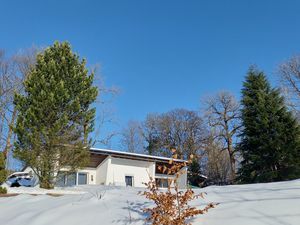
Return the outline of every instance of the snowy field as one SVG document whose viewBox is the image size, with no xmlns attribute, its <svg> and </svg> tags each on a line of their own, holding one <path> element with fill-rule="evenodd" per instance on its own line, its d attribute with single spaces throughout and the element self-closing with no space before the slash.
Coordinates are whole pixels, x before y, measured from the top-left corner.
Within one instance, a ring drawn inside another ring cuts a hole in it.
<svg viewBox="0 0 300 225">
<path fill-rule="evenodd" d="M 8 193 L 27 193 L 12 197 L 6 197 L 0 198 L 0 225 L 99 225 L 122 224 L 145 224 L 143 219 L 147 216 L 142 212 L 142 208 L 150 204 L 144 197 L 136 194 L 143 189 L 128 188 L 122 187 L 86 186 L 81 187 L 62 189 L 55 189 L 50 192 L 65 195 L 57 197 L 53 197 L 45 194 L 49 192 L 36 188 L 10 188 Z M 207 214 L 196 217 L 192 220 L 192 224 L 211 225 L 300 225 L 300 179 L 295 181 L 263 184 L 243 185 L 238 185 L 219 187 L 214 186 L 196 190 L 196 192 L 208 192 L 205 201 L 210 202 L 220 203 L 215 209 L 211 209 Z M 193 201 L 193 204 L 203 208 L 203 200 Z M 42 194 L 36 196 L 29 194 Z"/>
</svg>

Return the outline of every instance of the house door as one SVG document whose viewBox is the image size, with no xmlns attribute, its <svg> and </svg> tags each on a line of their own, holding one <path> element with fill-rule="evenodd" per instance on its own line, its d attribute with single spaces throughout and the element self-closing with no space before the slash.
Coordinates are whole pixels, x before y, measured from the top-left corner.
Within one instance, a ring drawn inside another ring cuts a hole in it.
<svg viewBox="0 0 300 225">
<path fill-rule="evenodd" d="M 126 186 L 133 186 L 133 176 L 125 176 L 125 180 Z"/>
</svg>

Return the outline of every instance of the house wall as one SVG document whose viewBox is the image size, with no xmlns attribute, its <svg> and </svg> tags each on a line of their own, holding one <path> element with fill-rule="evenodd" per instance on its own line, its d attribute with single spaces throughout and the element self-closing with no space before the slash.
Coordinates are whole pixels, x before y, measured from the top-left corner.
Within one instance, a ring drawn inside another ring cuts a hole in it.
<svg viewBox="0 0 300 225">
<path fill-rule="evenodd" d="M 108 168 L 111 163 L 111 158 L 109 155 L 104 161 L 100 163 L 96 169 L 96 184 L 99 185 L 108 185 L 107 178 L 107 176 Z"/>
<path fill-rule="evenodd" d="M 183 189 L 187 188 L 187 176 L 188 168 L 186 167 L 184 167 L 180 170 L 181 174 L 177 180 L 178 186 L 181 189 Z"/>
<path fill-rule="evenodd" d="M 133 176 L 133 186 L 136 187 L 144 187 L 146 186 L 142 183 L 146 182 L 145 183 L 149 181 L 149 176 L 155 177 L 155 162 L 151 162 L 134 160 L 127 159 L 115 158 L 111 157 L 111 161 L 109 165 L 108 166 L 106 184 L 111 185 L 117 185 L 124 186 L 126 185 L 125 180 L 125 176 Z"/>
<path fill-rule="evenodd" d="M 97 169 L 93 168 L 86 167 L 82 169 L 79 169 L 75 172 L 80 173 L 86 173 L 87 175 L 87 184 L 92 184 L 90 185 L 96 184 L 96 178 L 97 172 L 96 174 L 96 170 Z M 64 167 L 59 170 L 61 171 L 68 171 L 71 169 L 67 167 Z M 77 178 L 76 180 L 78 180 Z"/>
<path fill-rule="evenodd" d="M 86 168 L 78 170 L 77 172 L 87 173 L 87 183 L 93 185 L 118 185 L 125 186 L 125 176 L 133 176 L 133 187 L 146 187 L 143 183 L 147 183 L 149 180 L 149 176 L 159 178 L 166 178 L 171 176 L 160 174 L 155 174 L 155 162 L 142 161 L 138 160 L 125 159 L 108 156 L 97 168 Z M 180 175 L 178 180 L 179 188 L 186 188 L 187 184 L 187 168 L 185 167 L 181 169 L 185 171 Z M 27 167 L 24 172 L 32 171 L 34 173 L 30 167 Z M 68 168 L 62 168 L 61 171 L 68 171 Z M 38 179 L 35 174 L 36 180 L 36 184 L 38 184 Z"/>
<path fill-rule="evenodd" d="M 76 172 L 81 173 L 87 173 L 87 184 L 95 185 L 96 183 L 96 169 L 94 168 L 83 168 L 85 169 L 80 169 Z"/>
</svg>

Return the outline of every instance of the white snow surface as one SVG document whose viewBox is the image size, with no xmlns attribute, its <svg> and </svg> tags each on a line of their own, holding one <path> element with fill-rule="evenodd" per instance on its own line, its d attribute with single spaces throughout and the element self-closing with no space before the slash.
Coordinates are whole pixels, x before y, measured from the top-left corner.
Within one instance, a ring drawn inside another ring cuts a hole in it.
<svg viewBox="0 0 300 225">
<path fill-rule="evenodd" d="M 53 189 L 49 192 L 65 195 L 58 197 L 44 195 L 50 191 L 37 188 L 9 188 L 9 193 L 28 193 L 19 195 L 12 197 L 6 197 L 0 198 L 0 225 L 99 225 L 122 224 L 145 224 L 144 220 L 147 215 L 142 212 L 142 208 L 153 204 L 143 197 L 137 194 L 141 191 L 145 189 L 138 188 L 103 186 L 79 186 L 81 187 Z M 300 225 L 300 180 L 284 182 L 244 185 L 235 185 L 219 187 L 213 186 L 201 189 L 195 189 L 195 193 L 206 192 L 205 200 L 199 199 L 192 202 L 192 205 L 203 208 L 206 202 L 214 202 L 219 204 L 215 209 L 211 209 L 207 214 L 195 217 L 190 222 L 197 225 L 296 225 Z M 41 194 L 35 196 L 29 194 Z"/>
</svg>

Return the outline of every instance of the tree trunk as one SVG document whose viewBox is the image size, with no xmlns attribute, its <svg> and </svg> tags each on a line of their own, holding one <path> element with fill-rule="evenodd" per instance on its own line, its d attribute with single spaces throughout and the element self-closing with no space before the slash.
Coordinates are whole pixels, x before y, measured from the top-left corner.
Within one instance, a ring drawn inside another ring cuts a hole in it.
<svg viewBox="0 0 300 225">
<path fill-rule="evenodd" d="M 54 185 L 52 184 L 51 183 L 49 180 L 45 179 L 41 180 L 40 181 L 40 188 L 49 189 L 54 189 Z"/>
<path fill-rule="evenodd" d="M 231 176 L 232 182 L 234 182 L 236 177 L 235 164 L 235 159 L 233 153 L 231 153 L 230 156 L 231 170 Z"/>
<path fill-rule="evenodd" d="M 6 158 L 6 168 L 8 168 L 8 158 L 10 149 L 12 145 L 11 146 L 11 141 L 13 133 L 13 128 L 15 121 L 15 119 L 17 114 L 17 110 L 15 106 L 14 108 L 11 119 L 9 126 L 9 129 L 6 141 L 6 144 L 3 152 L 4 154 L 5 160 Z"/>
<path fill-rule="evenodd" d="M 54 189 L 54 185 L 51 179 L 51 177 L 49 173 L 50 172 L 42 172 L 40 178 L 39 176 L 40 182 L 40 188 L 49 189 Z"/>
<path fill-rule="evenodd" d="M 38 174 L 40 174 L 39 178 L 40 182 L 40 187 L 46 189 L 53 189 L 54 187 L 53 176 L 51 175 L 51 171 L 53 171 L 53 169 L 51 169 L 51 165 L 50 165 L 49 161 L 44 161 L 43 164 L 43 170 Z"/>
<path fill-rule="evenodd" d="M 227 147 L 230 161 L 231 175 L 231 182 L 234 182 L 236 177 L 235 164 L 235 159 L 232 147 L 232 139 L 230 138 L 228 138 L 228 145 Z"/>
</svg>

